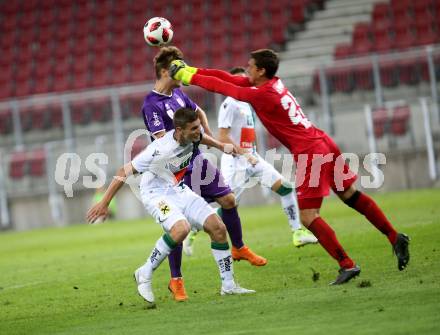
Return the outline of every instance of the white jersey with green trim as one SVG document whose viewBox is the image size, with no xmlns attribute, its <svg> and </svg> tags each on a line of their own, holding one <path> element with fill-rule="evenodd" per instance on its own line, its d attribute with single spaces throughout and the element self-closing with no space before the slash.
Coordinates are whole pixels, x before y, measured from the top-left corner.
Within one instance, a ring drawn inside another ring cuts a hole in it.
<svg viewBox="0 0 440 335">
<path fill-rule="evenodd" d="M 171 130 L 162 137 L 154 141 L 150 144 L 132 160 L 132 164 L 135 170 L 143 174 L 140 184 L 140 189 L 163 188 L 168 188 L 177 185 L 183 178 L 190 164 L 191 159 L 194 153 L 197 149 L 200 142 L 192 142 L 186 145 L 182 146 L 179 142 L 174 139 L 175 130 Z"/>
</svg>

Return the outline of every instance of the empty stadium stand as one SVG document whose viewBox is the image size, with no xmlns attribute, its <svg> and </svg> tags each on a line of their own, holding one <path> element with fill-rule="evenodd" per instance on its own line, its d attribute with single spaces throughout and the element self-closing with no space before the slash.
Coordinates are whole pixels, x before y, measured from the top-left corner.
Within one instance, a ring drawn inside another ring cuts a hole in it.
<svg viewBox="0 0 440 335">
<path fill-rule="evenodd" d="M 436 0 L 409 1 L 403 0 L 392 0 L 388 2 L 378 2 L 373 5 L 370 17 L 363 17 L 361 22 L 355 23 L 350 37 L 350 41 L 337 44 L 334 48 L 333 57 L 337 60 L 366 56 L 376 53 L 380 56 L 392 53 L 420 48 L 427 45 L 435 44 L 440 42 L 440 33 L 437 16 L 440 11 L 440 2 Z M 400 60 L 391 62 L 384 59 L 379 60 L 381 83 L 384 87 L 394 87 L 400 85 L 416 85 L 423 81 L 429 82 L 427 58 L 418 55 L 413 57 L 406 57 Z M 339 66 L 327 70 L 331 92 L 343 92 L 348 93 L 354 90 L 373 90 L 371 60 L 366 58 L 365 63 L 355 66 Z M 319 93 L 319 74 L 317 69 L 314 75 L 314 90 Z M 436 55 L 434 59 L 438 73 L 440 67 L 440 58 Z"/>
<path fill-rule="evenodd" d="M 212 2 L 194 1 L 184 4 L 180 1 L 171 1 L 165 6 L 159 2 L 153 2 L 151 7 L 137 0 L 108 1 L 36 0 L 5 1 L 0 4 L 0 45 L 2 52 L 0 78 L 0 99 L 52 92 L 57 92 L 123 84 L 154 79 L 151 61 L 157 49 L 147 46 L 142 37 L 142 28 L 147 18 L 154 16 L 164 16 L 171 19 L 175 32 L 174 43 L 182 48 L 189 61 L 201 66 L 214 65 L 225 68 L 238 64 L 245 64 L 249 50 L 276 44 L 281 45 L 286 41 L 288 24 L 303 25 L 312 11 L 323 6 L 324 0 L 272 1 L 264 0 L 216 1 Z M 193 24 L 184 19 L 189 15 Z"/>
</svg>

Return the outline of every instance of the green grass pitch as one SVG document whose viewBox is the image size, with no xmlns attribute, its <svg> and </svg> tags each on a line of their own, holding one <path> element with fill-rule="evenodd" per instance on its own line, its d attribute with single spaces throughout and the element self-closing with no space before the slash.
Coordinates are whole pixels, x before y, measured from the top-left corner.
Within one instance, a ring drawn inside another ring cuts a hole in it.
<svg viewBox="0 0 440 335">
<path fill-rule="evenodd" d="M 194 257 L 183 259 L 183 271 L 190 300 L 184 303 L 177 303 L 172 300 L 167 288 L 169 272 L 166 260 L 155 273 L 154 286 L 158 308 L 154 310 L 147 310 L 142 299 L 138 296 L 132 276 L 134 270 L 146 259 L 162 229 L 150 219 L 125 222 L 111 222 L 96 226 L 82 224 L 61 228 L 51 228 L 19 233 L 7 232 L 0 233 L 0 334 L 238 334 L 440 334 L 440 189 L 374 194 L 375 198 L 398 229 L 411 235 L 411 259 L 407 270 L 399 272 L 388 241 L 360 215 L 335 199 L 326 200 L 321 213 L 335 230 L 342 244 L 363 269 L 360 277 L 341 287 L 329 287 L 328 283 L 337 275 L 337 265 L 319 245 L 294 249 L 286 220 L 279 205 L 240 209 L 243 225 L 245 241 L 256 251 L 268 259 L 267 267 L 255 268 L 244 262 L 234 263 L 237 281 L 243 286 L 257 290 L 256 295 L 220 297 L 219 293 L 220 283 L 218 271 L 211 255 L 207 234 L 200 234 L 196 241 Z M 319 273 L 319 280 L 312 281 L 313 271 Z"/>
</svg>

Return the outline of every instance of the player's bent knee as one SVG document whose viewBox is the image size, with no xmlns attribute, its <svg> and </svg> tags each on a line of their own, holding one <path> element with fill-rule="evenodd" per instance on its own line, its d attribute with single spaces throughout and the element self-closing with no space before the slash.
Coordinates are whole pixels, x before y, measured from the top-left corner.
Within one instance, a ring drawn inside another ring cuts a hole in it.
<svg viewBox="0 0 440 335">
<path fill-rule="evenodd" d="M 300 219 L 302 224 L 307 227 L 318 217 L 319 217 L 319 213 L 317 209 L 302 209 L 304 210 L 300 210 Z"/>
<path fill-rule="evenodd" d="M 173 239 L 175 242 L 179 243 L 183 241 L 189 233 L 191 228 L 189 222 L 185 220 L 179 220 L 173 225 L 170 231 L 170 235 Z"/>
<path fill-rule="evenodd" d="M 204 224 L 204 229 L 210 236 L 212 240 L 219 241 L 226 241 L 226 232 L 227 232 L 226 228 L 224 224 L 221 220 L 216 214 L 211 214 L 206 220 Z"/>
<path fill-rule="evenodd" d="M 236 207 L 236 199 L 234 194 L 232 193 L 230 193 L 226 195 L 217 199 L 216 199 L 222 208 L 226 209 L 230 209 Z"/>
</svg>

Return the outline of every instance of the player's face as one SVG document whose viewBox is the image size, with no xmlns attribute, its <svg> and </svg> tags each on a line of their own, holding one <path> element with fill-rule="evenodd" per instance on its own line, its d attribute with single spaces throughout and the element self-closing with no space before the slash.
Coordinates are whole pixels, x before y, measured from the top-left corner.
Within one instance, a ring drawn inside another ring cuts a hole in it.
<svg viewBox="0 0 440 335">
<path fill-rule="evenodd" d="M 260 69 L 256 66 L 255 61 L 253 58 L 249 58 L 251 59 L 248 62 L 248 66 L 246 70 L 248 74 L 249 80 L 251 84 L 256 84 L 257 80 L 261 77 L 263 73 L 262 74 L 263 69 Z"/>
<path fill-rule="evenodd" d="M 201 123 L 199 119 L 198 119 L 193 122 L 186 124 L 186 126 L 182 131 L 182 138 L 185 144 L 191 142 L 195 142 L 199 140 L 200 138 L 201 130 L 201 126 L 200 128 Z"/>
<path fill-rule="evenodd" d="M 177 80 L 175 80 L 169 76 L 168 69 L 161 69 L 161 80 L 163 80 L 167 82 L 168 83 L 167 85 L 172 89 L 177 88 L 181 86 L 181 82 Z"/>
</svg>

